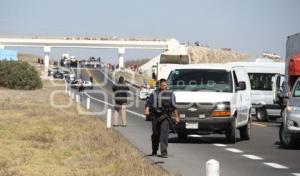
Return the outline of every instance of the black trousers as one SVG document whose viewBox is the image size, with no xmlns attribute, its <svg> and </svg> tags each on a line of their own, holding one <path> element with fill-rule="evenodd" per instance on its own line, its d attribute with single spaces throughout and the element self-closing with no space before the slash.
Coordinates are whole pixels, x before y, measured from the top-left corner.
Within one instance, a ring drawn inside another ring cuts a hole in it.
<svg viewBox="0 0 300 176">
<path fill-rule="evenodd" d="M 155 153 L 158 151 L 159 143 L 160 145 L 160 150 L 162 155 L 167 155 L 168 140 L 169 132 L 169 122 L 168 118 L 165 119 L 161 121 L 158 121 L 156 117 L 152 117 L 152 134 L 151 138 L 152 142 L 152 152 Z"/>
</svg>

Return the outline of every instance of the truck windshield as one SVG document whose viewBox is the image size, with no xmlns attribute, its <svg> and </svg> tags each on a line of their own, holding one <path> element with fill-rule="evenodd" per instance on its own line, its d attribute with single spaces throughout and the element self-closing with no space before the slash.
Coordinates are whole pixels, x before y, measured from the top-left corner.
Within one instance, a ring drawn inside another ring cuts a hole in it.
<svg viewBox="0 0 300 176">
<path fill-rule="evenodd" d="M 189 64 L 189 56 L 187 55 L 169 55 L 161 54 L 160 59 L 160 64 Z"/>
<path fill-rule="evenodd" d="M 300 97 L 300 81 L 297 81 L 297 82 L 294 89 L 293 96 L 294 97 Z"/>
<path fill-rule="evenodd" d="M 196 91 L 204 91 L 225 92 L 232 92 L 232 86 L 231 75 L 229 71 L 223 70 L 200 69 L 199 69 L 178 69 L 172 71 L 169 76 L 168 79 L 169 88 L 172 90 Z"/>
<path fill-rule="evenodd" d="M 252 91 L 253 90 L 257 90 L 272 91 L 272 77 L 276 74 L 274 73 L 248 73 L 250 81 Z"/>
</svg>

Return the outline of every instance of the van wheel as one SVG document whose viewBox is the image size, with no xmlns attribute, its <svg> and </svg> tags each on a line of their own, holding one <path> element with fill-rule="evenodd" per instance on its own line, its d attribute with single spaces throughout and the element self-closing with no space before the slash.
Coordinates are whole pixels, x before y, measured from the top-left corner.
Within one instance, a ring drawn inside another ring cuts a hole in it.
<svg viewBox="0 0 300 176">
<path fill-rule="evenodd" d="M 249 118 L 247 125 L 244 126 L 239 129 L 240 133 L 240 136 L 241 140 L 250 140 L 251 132 L 251 118 Z"/>
<path fill-rule="evenodd" d="M 288 133 L 284 128 L 282 124 L 280 127 L 279 133 L 280 143 L 282 148 L 284 148 L 288 149 L 293 148 L 295 147 L 297 143 L 297 138 L 296 140 L 295 134 Z"/>
<path fill-rule="evenodd" d="M 234 144 L 236 141 L 236 124 L 235 119 L 232 123 L 231 128 L 226 131 L 225 134 L 226 138 L 226 142 L 229 143 Z"/>
<path fill-rule="evenodd" d="M 256 117 L 257 121 L 267 121 L 268 117 L 266 116 L 268 116 L 266 111 L 265 108 L 256 108 Z"/>
<path fill-rule="evenodd" d="M 177 133 L 179 139 L 187 139 L 187 134 L 185 133 Z"/>
</svg>

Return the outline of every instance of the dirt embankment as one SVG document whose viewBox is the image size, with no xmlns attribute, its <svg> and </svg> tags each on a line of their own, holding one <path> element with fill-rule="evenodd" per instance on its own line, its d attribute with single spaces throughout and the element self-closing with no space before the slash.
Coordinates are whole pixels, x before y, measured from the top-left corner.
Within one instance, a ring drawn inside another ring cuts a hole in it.
<svg viewBox="0 0 300 176">
<path fill-rule="evenodd" d="M 198 46 L 191 46 L 189 47 L 188 48 L 188 52 L 190 55 L 192 63 L 196 64 L 199 63 L 223 63 L 237 61 L 241 61 L 249 59 L 253 57 L 252 55 L 248 54 L 235 52 L 230 50 L 218 49 L 211 48 Z"/>
</svg>

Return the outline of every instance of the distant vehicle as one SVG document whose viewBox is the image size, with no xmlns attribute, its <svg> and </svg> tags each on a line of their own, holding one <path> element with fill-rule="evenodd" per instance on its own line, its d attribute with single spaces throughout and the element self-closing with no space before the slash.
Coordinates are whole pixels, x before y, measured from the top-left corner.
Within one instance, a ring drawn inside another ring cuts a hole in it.
<svg viewBox="0 0 300 176">
<path fill-rule="evenodd" d="M 191 63 L 190 58 L 188 54 L 169 54 L 165 53 L 160 55 L 159 62 L 155 65 L 152 66 L 153 73 L 154 71 L 158 80 L 163 78 L 166 80 L 169 74 L 172 69 L 177 67 L 181 65 L 186 65 Z"/>
<path fill-rule="evenodd" d="M 292 148 L 296 146 L 298 144 L 299 146 L 300 138 L 300 126 L 299 128 L 300 122 L 300 78 L 298 78 L 295 82 L 295 83 L 292 89 L 285 109 L 283 113 L 283 122 L 281 126 L 280 125 L 279 136 L 282 148 Z M 298 57 L 299 61 L 300 59 L 300 54 Z"/>
<path fill-rule="evenodd" d="M 70 59 L 70 54 L 66 53 L 63 53 L 62 55 L 62 59 Z"/>
<path fill-rule="evenodd" d="M 138 93 L 140 99 L 143 100 L 147 100 L 145 99 L 149 98 L 150 94 L 157 88 L 156 85 L 156 81 L 153 79 L 149 80 L 148 79 L 148 83 L 145 79 L 144 83 L 145 85 L 141 87 L 140 88 L 139 92 Z"/>
<path fill-rule="evenodd" d="M 298 33 L 287 37 L 286 48 L 286 57 L 285 61 L 286 67 L 285 72 L 285 76 L 277 75 L 274 78 L 274 85 L 273 83 L 274 91 L 274 102 L 282 104 L 283 116 L 282 114 L 283 120 L 281 127 L 280 125 L 279 135 L 281 146 L 284 148 L 292 148 L 296 146 L 296 145 L 300 143 L 300 33 Z"/>
<path fill-rule="evenodd" d="M 75 75 L 72 71 L 64 70 L 64 79 L 68 82 L 74 81 L 75 79 Z"/>
<path fill-rule="evenodd" d="M 268 58 L 276 60 L 280 60 L 282 58 L 280 56 L 275 53 L 269 52 L 263 52 L 262 56 Z"/>
<path fill-rule="evenodd" d="M 86 81 L 79 79 L 77 79 L 71 82 L 71 87 L 75 89 L 78 89 L 81 84 L 83 83 L 84 88 L 89 89 L 93 89 L 93 86 L 91 82 L 90 81 Z"/>
<path fill-rule="evenodd" d="M 48 71 L 48 76 L 53 76 L 54 73 L 60 69 L 57 67 L 53 67 L 55 68 L 49 68 Z"/>
<path fill-rule="evenodd" d="M 145 99 L 149 98 L 150 94 L 156 89 L 154 88 L 146 87 L 142 87 L 138 93 L 139 99 L 143 100 L 147 100 Z"/>
<path fill-rule="evenodd" d="M 53 78 L 65 79 L 64 78 L 64 72 L 59 70 L 55 71 L 53 74 Z"/>
<path fill-rule="evenodd" d="M 273 102 L 272 85 L 272 77 L 277 74 L 284 74 L 285 63 L 281 62 L 274 62 L 269 59 L 256 59 L 256 62 L 232 62 L 231 64 L 238 66 L 243 66 L 247 72 L 250 80 L 251 88 L 252 114 L 256 114 L 257 121 L 268 121 L 277 118 L 281 116 L 281 108 L 279 104 Z"/>
<path fill-rule="evenodd" d="M 250 140 L 251 119 L 250 115 L 251 111 L 250 86 L 250 82 L 247 73 L 243 67 L 228 65 L 230 64 L 190 64 L 192 65 L 181 66 L 172 70 L 168 78 L 169 88 L 174 91 L 178 113 L 180 118 L 179 124 L 175 126 L 175 130 L 179 138 L 187 138 L 187 135 L 192 134 L 206 134 L 217 133 L 224 134 L 225 132 L 226 140 L 230 143 L 236 143 L 236 129 L 239 129 L 240 133 L 240 138 L 243 140 Z"/>
</svg>

